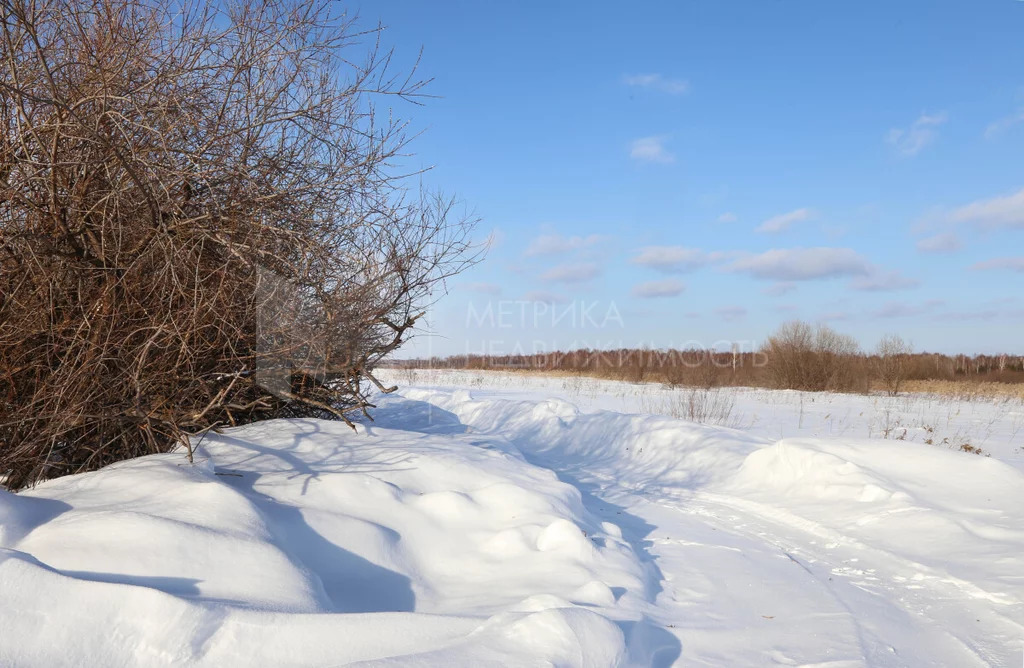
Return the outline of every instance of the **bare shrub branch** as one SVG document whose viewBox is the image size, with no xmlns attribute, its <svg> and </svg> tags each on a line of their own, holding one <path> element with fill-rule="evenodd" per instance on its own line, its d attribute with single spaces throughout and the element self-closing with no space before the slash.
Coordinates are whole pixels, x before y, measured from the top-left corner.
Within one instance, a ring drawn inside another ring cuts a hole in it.
<svg viewBox="0 0 1024 668">
<path fill-rule="evenodd" d="M 400 163 L 409 142 L 404 121 L 374 108 L 379 100 L 416 100 L 425 82 L 390 68 L 391 54 L 379 48 L 379 30 L 360 32 L 351 19 L 333 14 L 333 3 L 296 0 L 167 3 L 154 0 L 5 0 L 0 3 L 0 476 L 11 489 L 137 455 L 167 450 L 210 428 L 278 416 L 339 417 L 366 408 L 373 367 L 402 343 L 443 280 L 475 260 L 468 218 L 454 216 L 452 200 L 407 190 Z"/>
<path fill-rule="evenodd" d="M 877 345 L 874 361 L 877 374 L 889 396 L 896 396 L 899 392 L 908 375 L 910 358 L 913 351 L 912 346 L 900 336 L 895 334 L 889 334 L 882 338 Z"/>
<path fill-rule="evenodd" d="M 792 321 L 783 324 L 768 340 L 763 349 L 767 361 L 766 370 L 772 385 L 780 388 L 819 391 L 847 391 L 853 388 L 859 376 L 857 369 L 859 346 L 852 337 L 842 334 L 823 324 L 814 327 L 802 321 Z"/>
</svg>

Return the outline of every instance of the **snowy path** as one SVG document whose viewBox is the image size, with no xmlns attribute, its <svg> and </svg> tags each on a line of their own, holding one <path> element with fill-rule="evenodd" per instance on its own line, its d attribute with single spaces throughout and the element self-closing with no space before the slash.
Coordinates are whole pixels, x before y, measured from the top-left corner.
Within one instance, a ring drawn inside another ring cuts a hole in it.
<svg viewBox="0 0 1024 668">
<path fill-rule="evenodd" d="M 486 389 L 472 393 L 413 391 L 406 394 L 453 412 L 477 433 L 504 433 L 535 464 L 556 471 L 562 479 L 581 489 L 588 509 L 604 520 L 619 524 L 638 552 L 645 554 L 659 578 L 645 615 L 678 638 L 678 647 L 664 646 L 654 662 L 676 660 L 685 665 L 987 665 L 1014 665 L 1020 658 L 1020 638 L 1024 638 L 1021 558 L 1020 476 L 1004 467 L 994 475 L 1011 477 L 1005 490 L 1016 494 L 977 509 L 964 508 L 964 517 L 949 519 L 982 547 L 960 544 L 952 531 L 929 537 L 929 529 L 949 529 L 925 499 L 907 500 L 901 487 L 877 489 L 880 476 L 844 461 L 845 474 L 861 474 L 866 481 L 838 514 L 805 499 L 794 504 L 728 481 L 700 481 L 676 474 L 651 475 L 651 463 L 638 459 L 637 450 L 657 444 L 657 425 L 614 430 L 586 426 L 609 417 L 600 413 L 580 415 L 562 400 L 526 401 L 511 411 L 508 396 L 488 402 Z M 905 544 L 922 540 L 940 545 L 949 538 L 948 551 L 922 563 Z M 972 459 L 937 451 L 940 478 L 948 475 L 954 497 L 957 466 Z M 972 560 L 953 564 L 953 571 L 997 571 L 1001 577 L 979 580 L 954 574 L 942 563 L 959 552 Z M 742 470 L 746 457 L 733 451 L 718 459 L 718 474 Z M 898 464 L 913 474 L 914 456 L 934 454 L 923 448 Z M 1019 506 L 1008 516 L 997 507 L 1013 500 Z M 676 451 L 667 456 L 670 462 L 684 462 L 688 454 Z M 913 532 L 916 522 L 900 518 L 920 517 L 919 534 Z M 681 449 L 688 446 L 686 434 L 678 434 Z M 531 416 L 517 425 L 513 413 Z M 864 527 L 883 526 L 877 536 Z M 997 563 L 984 564 L 986 553 Z"/>
</svg>

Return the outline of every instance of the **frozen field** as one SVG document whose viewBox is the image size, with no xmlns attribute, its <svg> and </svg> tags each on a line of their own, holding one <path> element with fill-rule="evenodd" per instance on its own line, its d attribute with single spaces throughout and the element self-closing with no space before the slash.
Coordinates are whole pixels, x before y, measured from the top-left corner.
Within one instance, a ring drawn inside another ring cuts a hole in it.
<svg viewBox="0 0 1024 668">
<path fill-rule="evenodd" d="M 1022 407 L 1017 404 L 728 390 L 707 396 L 614 382 L 507 374 L 404 371 L 385 374 L 405 386 L 395 395 L 380 398 L 375 421 L 353 432 L 340 423 L 305 420 L 267 422 L 204 438 L 194 466 L 175 453 L 141 458 L 91 473 L 54 480 L 17 495 L 0 492 L 0 666 L 105 665 L 304 666 L 308 665 L 607 666 L 624 665 L 1019 666 L 1024 638 L 1024 474 L 1021 461 Z M 677 419 L 695 411 L 718 426 Z M 959 451 L 966 443 L 992 456 Z"/>
<path fill-rule="evenodd" d="M 688 388 L 670 389 L 658 383 L 640 384 L 583 377 L 501 372 L 419 369 L 384 372 L 390 382 L 406 385 L 449 387 L 486 388 L 489 396 L 519 397 L 532 392 L 569 401 L 585 412 L 597 410 L 658 414 L 732 427 L 773 440 L 795 436 L 877 438 L 927 443 L 946 448 L 979 448 L 983 452 L 1024 468 L 1024 401 L 1012 397 L 968 398 L 904 393 L 899 396 L 845 394 L 749 388 L 729 388 L 695 391 Z"/>
</svg>

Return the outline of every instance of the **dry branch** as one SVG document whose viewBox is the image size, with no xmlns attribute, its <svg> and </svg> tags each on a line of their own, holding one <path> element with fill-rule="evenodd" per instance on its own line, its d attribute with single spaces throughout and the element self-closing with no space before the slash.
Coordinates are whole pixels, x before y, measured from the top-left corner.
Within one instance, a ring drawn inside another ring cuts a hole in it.
<svg viewBox="0 0 1024 668">
<path fill-rule="evenodd" d="M 407 191 L 399 164 L 408 147 L 404 122 L 374 110 L 377 101 L 417 99 L 424 83 L 390 68 L 391 55 L 378 49 L 379 30 L 359 32 L 352 20 L 332 14 L 334 3 L 280 0 L 215 3 L 126 0 L 0 0 L 0 480 L 14 490 L 44 478 L 98 467 L 131 456 L 167 450 L 211 428 L 279 416 L 345 417 L 367 407 L 373 367 L 403 342 L 440 283 L 474 260 L 467 219 L 453 216 L 451 200 Z"/>
</svg>

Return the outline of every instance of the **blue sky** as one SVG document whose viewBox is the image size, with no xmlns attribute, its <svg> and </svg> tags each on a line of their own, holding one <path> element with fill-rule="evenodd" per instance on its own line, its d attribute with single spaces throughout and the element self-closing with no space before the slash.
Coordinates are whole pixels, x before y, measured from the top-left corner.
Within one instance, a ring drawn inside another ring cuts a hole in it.
<svg viewBox="0 0 1024 668">
<path fill-rule="evenodd" d="M 898 332 L 923 351 L 1024 353 L 1024 2 L 1017 0 L 914 0 L 853 2 L 709 0 L 659 3 L 441 2 L 384 0 L 356 5 L 364 22 L 382 21 L 400 63 L 409 63 L 423 46 L 422 74 L 435 78 L 428 91 L 438 96 L 421 107 L 398 108 L 424 134 L 413 143 L 413 165 L 434 167 L 424 181 L 457 195 L 482 218 L 480 237 L 494 234 L 487 260 L 457 279 L 429 315 L 432 335 L 420 337 L 406 354 L 499 353 L 577 347 L 719 345 L 732 340 L 752 348 L 786 319 L 822 320 L 871 348 L 884 333 Z"/>
</svg>

